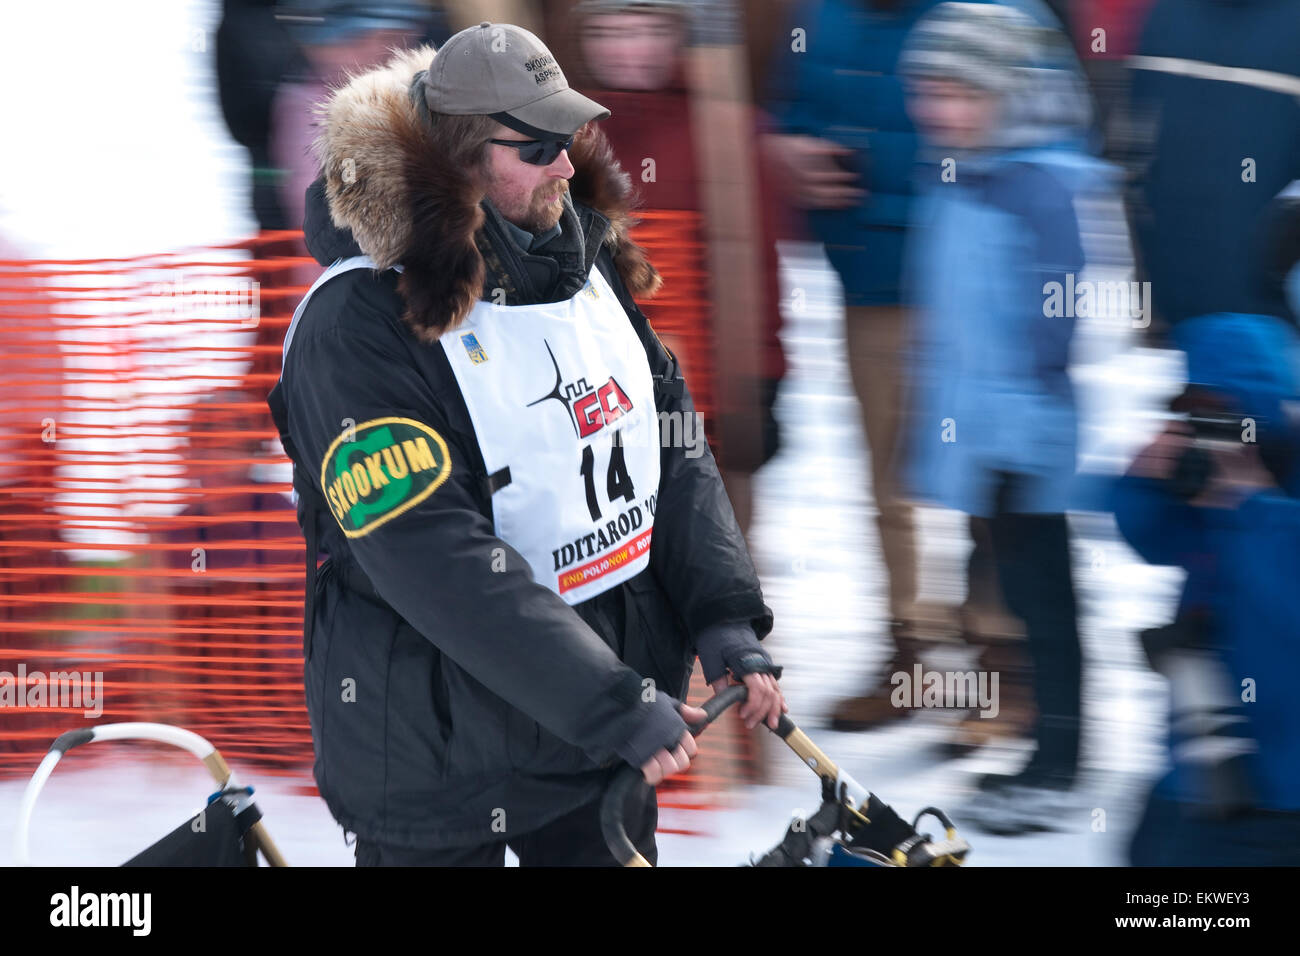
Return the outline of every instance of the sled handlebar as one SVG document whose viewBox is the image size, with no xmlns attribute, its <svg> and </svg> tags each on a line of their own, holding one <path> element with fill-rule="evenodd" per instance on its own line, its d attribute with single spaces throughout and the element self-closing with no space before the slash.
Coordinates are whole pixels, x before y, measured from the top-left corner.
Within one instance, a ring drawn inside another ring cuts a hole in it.
<svg viewBox="0 0 1300 956">
<path fill-rule="evenodd" d="M 601 828 L 607 845 L 616 860 L 621 866 L 646 867 L 650 865 L 631 842 L 626 833 L 623 817 L 627 799 L 638 785 L 649 788 L 640 769 L 625 764 L 616 773 L 602 800 L 600 811 Z M 708 718 L 698 724 L 688 725 L 688 729 L 693 736 L 697 737 L 730 706 L 747 698 L 748 690 L 742 683 L 728 687 L 701 705 Z"/>
</svg>

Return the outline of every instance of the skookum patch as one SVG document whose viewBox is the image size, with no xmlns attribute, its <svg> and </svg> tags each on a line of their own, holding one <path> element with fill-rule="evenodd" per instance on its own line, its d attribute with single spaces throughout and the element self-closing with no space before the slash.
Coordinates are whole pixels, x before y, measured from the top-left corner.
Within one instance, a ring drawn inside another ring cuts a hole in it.
<svg viewBox="0 0 1300 956">
<path fill-rule="evenodd" d="M 413 507 L 433 493 L 450 475 L 451 461 L 445 440 L 434 430 L 421 422 L 399 417 L 390 417 L 371 420 L 348 429 L 332 443 L 322 459 L 321 485 L 330 508 L 343 531 L 350 538 L 362 536 Z"/>
</svg>

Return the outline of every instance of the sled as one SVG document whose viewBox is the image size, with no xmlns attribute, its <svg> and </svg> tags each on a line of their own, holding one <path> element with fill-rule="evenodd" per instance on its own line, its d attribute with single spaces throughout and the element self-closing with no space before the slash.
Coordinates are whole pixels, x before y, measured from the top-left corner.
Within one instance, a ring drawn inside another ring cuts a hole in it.
<svg viewBox="0 0 1300 956">
<path fill-rule="evenodd" d="M 810 818 L 794 818 L 780 844 L 760 857 L 752 857 L 747 865 L 759 867 L 866 866 L 895 867 L 937 867 L 961 865 L 971 850 L 967 842 L 958 836 L 952 822 L 944 812 L 931 806 L 921 810 L 910 825 L 826 756 L 784 713 L 774 731 L 820 779 L 822 787 L 822 805 Z M 629 840 L 624 826 L 623 808 L 636 787 L 649 787 L 639 769 L 626 765 L 617 772 L 601 803 L 601 826 L 607 845 L 616 860 L 625 867 L 644 867 L 650 865 Z M 744 685 L 732 685 L 702 705 L 708 719 L 689 728 L 696 737 L 731 705 L 746 699 L 748 691 Z M 926 816 L 935 818 L 944 827 L 944 839 L 936 840 L 916 829 Z"/>
<path fill-rule="evenodd" d="M 135 722 L 106 724 L 65 733 L 57 738 L 28 783 L 20 805 L 13 850 L 15 865 L 30 866 L 29 829 L 36 802 L 49 776 L 68 750 L 90 742 L 132 739 L 158 741 L 189 751 L 206 766 L 220 789 L 209 797 L 206 808 L 122 865 L 127 866 L 257 866 L 259 851 L 269 866 L 287 866 L 261 820 L 261 813 L 252 798 L 253 787 L 240 784 L 217 749 L 200 735 L 168 724 Z"/>
</svg>

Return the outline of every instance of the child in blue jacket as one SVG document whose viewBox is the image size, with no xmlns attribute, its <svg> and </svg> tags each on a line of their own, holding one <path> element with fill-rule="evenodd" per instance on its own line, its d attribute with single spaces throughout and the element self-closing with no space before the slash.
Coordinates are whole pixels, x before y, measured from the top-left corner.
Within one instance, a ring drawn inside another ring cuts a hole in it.
<svg viewBox="0 0 1300 956">
<path fill-rule="evenodd" d="M 899 66 L 908 90 L 908 108 L 923 136 L 927 158 L 906 259 L 910 298 L 917 311 L 909 368 L 911 417 L 905 435 L 909 487 L 916 498 L 982 519 L 988 525 L 1005 605 L 1023 620 L 1033 672 L 1035 752 L 1028 766 L 1016 775 L 991 775 L 980 780 L 981 795 L 966 808 L 966 820 L 998 834 L 1056 828 L 1069 804 L 1079 768 L 1082 664 L 1066 515 L 1076 463 L 1077 415 L 1068 369 L 1076 310 L 1055 308 L 1062 289 L 1073 288 L 1085 262 L 1074 203 L 1080 193 L 1103 187 L 1107 169 L 1084 150 L 1085 127 L 1062 122 L 1076 94 L 1075 76 L 1061 67 L 1060 36 L 1012 9 L 994 4 L 943 3 L 919 22 L 905 46 Z M 999 670 L 985 658 L 980 668 Z"/>
</svg>

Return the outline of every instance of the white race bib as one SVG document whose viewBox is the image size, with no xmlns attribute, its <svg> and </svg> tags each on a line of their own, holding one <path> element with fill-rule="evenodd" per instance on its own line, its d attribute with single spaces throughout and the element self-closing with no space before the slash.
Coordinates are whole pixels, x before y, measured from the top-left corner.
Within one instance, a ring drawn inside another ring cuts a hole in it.
<svg viewBox="0 0 1300 956">
<path fill-rule="evenodd" d="M 567 301 L 524 306 L 498 306 L 480 300 L 462 325 L 440 339 L 463 394 L 489 475 L 508 467 L 510 482 L 492 495 L 496 533 L 527 559 L 536 579 L 571 604 L 580 603 L 635 576 L 648 565 L 660 471 L 660 443 L 652 379 L 644 349 L 614 292 L 597 267 L 582 290 Z"/>
</svg>

